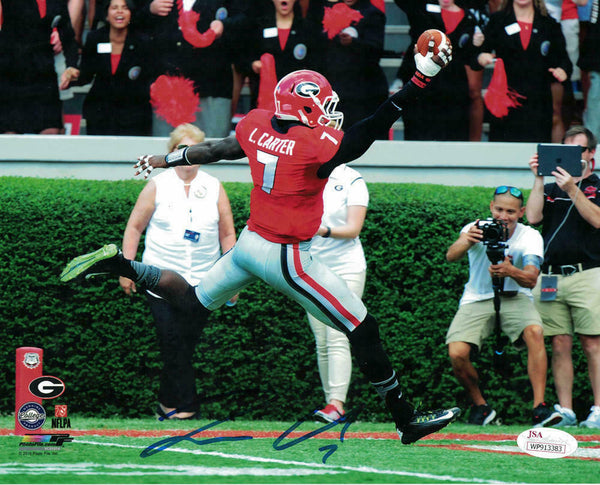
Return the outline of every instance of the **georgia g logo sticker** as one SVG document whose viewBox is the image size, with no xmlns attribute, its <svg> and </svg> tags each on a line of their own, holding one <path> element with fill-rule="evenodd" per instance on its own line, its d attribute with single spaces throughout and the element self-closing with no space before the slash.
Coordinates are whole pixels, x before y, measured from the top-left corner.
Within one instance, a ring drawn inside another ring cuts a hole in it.
<svg viewBox="0 0 600 485">
<path fill-rule="evenodd" d="M 29 392 L 36 397 L 44 399 L 52 399 L 62 395 L 65 390 L 65 383 L 60 379 L 53 376 L 42 376 L 30 382 L 29 387 Z"/>
<path fill-rule="evenodd" d="M 298 84 L 295 88 L 295 92 L 300 96 L 309 98 L 312 95 L 316 96 L 320 92 L 320 88 L 316 83 L 309 81 L 305 81 Z"/>
</svg>

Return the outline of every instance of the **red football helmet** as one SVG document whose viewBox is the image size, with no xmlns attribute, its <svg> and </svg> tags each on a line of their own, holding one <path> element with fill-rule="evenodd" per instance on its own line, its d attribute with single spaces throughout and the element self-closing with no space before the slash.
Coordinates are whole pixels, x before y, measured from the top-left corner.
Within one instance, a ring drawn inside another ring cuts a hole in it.
<svg viewBox="0 0 600 485">
<path fill-rule="evenodd" d="M 339 98 L 325 77 L 317 72 L 309 70 L 299 70 L 288 74 L 281 79 L 276 86 L 274 91 L 275 105 L 275 116 L 280 119 L 287 120 L 297 120 L 308 126 L 313 127 L 320 125 L 324 126 L 333 124 L 334 128 L 340 129 L 343 122 L 343 113 L 335 111 Z"/>
</svg>

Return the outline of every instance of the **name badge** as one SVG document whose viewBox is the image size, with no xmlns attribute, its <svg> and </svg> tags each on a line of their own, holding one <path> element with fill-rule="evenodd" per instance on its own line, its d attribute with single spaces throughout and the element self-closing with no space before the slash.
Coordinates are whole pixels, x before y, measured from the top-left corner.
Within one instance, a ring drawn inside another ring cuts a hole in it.
<svg viewBox="0 0 600 485">
<path fill-rule="evenodd" d="M 273 38 L 278 36 L 278 32 L 277 27 L 270 27 L 272 28 L 267 28 L 263 29 L 263 38 Z"/>
<path fill-rule="evenodd" d="M 509 35 L 513 35 L 520 32 L 522 30 L 521 29 L 518 23 L 515 22 L 515 23 L 508 25 L 505 28 L 506 33 Z"/>
<path fill-rule="evenodd" d="M 198 242 L 200 237 L 200 233 L 195 231 L 186 229 L 184 235 L 184 239 L 196 243 Z"/>
<path fill-rule="evenodd" d="M 429 12 L 436 13 L 441 13 L 441 6 L 438 4 L 429 4 L 429 2 L 426 6 L 426 10 Z"/>
<path fill-rule="evenodd" d="M 558 279 L 556 275 L 542 275 L 541 286 L 540 301 L 555 301 L 557 296 L 557 285 Z"/>
<path fill-rule="evenodd" d="M 112 51 L 112 45 L 109 41 L 108 43 L 98 43 L 97 46 L 97 53 L 100 54 L 110 54 Z"/>
</svg>

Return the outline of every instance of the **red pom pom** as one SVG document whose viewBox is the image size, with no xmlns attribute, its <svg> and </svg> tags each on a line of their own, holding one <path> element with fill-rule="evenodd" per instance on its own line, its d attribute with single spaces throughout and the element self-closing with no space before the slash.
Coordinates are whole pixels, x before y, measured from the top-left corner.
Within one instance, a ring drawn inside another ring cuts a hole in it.
<svg viewBox="0 0 600 485">
<path fill-rule="evenodd" d="M 328 39 L 332 39 L 344 29 L 348 27 L 353 23 L 358 23 L 363 17 L 360 12 L 349 7 L 344 3 L 338 3 L 331 7 L 325 7 L 323 21 L 323 32 L 327 33 Z"/>
<path fill-rule="evenodd" d="M 429 44 L 431 38 L 433 37 L 434 43 L 433 54 L 435 55 L 439 53 L 440 45 L 446 42 L 447 46 L 450 46 L 450 42 L 446 35 L 442 31 L 435 29 L 428 29 L 422 33 L 418 39 L 417 44 L 417 50 L 421 55 L 426 56 L 428 52 Z"/>
<path fill-rule="evenodd" d="M 155 111 L 156 115 L 163 119 L 172 126 L 176 127 L 181 124 L 194 122 L 196 118 L 195 112 L 198 111 L 199 97 L 195 92 L 193 82 L 187 78 L 175 76 L 161 75 L 155 81 L 150 88 L 151 103 Z"/>
<path fill-rule="evenodd" d="M 491 114 L 497 118 L 503 118 L 507 116 L 510 109 L 521 106 L 520 99 L 525 99 L 527 98 L 508 86 L 507 79 L 503 59 L 497 57 L 492 77 L 489 84 L 484 98 L 484 102 Z"/>
</svg>

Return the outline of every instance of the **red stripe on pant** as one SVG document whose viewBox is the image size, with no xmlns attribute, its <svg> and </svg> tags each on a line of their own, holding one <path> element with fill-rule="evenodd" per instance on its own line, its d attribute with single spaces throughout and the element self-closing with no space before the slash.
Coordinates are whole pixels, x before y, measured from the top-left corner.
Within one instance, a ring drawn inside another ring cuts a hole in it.
<svg viewBox="0 0 600 485">
<path fill-rule="evenodd" d="M 307 284 L 322 297 L 326 299 L 335 309 L 355 327 L 357 327 L 361 322 L 352 314 L 325 288 L 319 284 L 304 271 L 301 263 L 299 247 L 296 242 L 293 246 L 293 261 L 296 274 Z"/>
</svg>

